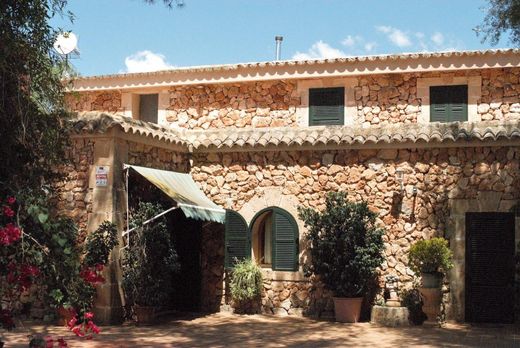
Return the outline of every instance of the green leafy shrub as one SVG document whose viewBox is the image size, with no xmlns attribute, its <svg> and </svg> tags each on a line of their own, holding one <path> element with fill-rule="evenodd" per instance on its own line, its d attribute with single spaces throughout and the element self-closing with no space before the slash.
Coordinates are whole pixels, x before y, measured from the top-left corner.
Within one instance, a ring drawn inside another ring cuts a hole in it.
<svg viewBox="0 0 520 348">
<path fill-rule="evenodd" d="M 85 245 L 85 253 L 84 264 L 90 267 L 95 266 L 98 264 L 107 264 L 111 252 L 117 244 L 117 229 L 115 223 L 104 221 L 98 228 L 97 230 L 88 235 Z"/>
<path fill-rule="evenodd" d="M 376 277 L 376 270 L 384 260 L 383 253 L 384 245 L 382 237 L 384 232 L 375 226 L 376 214 L 369 209 L 366 202 L 354 203 L 348 201 L 346 193 L 340 192 L 330 192 L 326 198 L 326 208 L 321 213 L 311 208 L 298 207 L 299 216 L 304 222 L 308 230 L 307 237 L 311 259 L 311 264 L 305 268 L 306 275 L 314 274 L 319 275 L 321 280 L 328 289 L 334 292 L 335 296 L 342 297 L 354 297 L 363 296 L 368 289 L 368 285 Z"/>
<path fill-rule="evenodd" d="M 443 273 L 452 268 L 453 265 L 452 260 L 452 253 L 448 246 L 448 241 L 443 238 L 437 238 L 439 237 L 428 240 L 422 240 L 415 243 L 410 247 L 409 254 L 409 267 L 416 273 Z"/>
<path fill-rule="evenodd" d="M 230 285 L 231 295 L 234 300 L 239 302 L 253 300 L 260 297 L 263 285 L 262 274 L 260 269 L 252 259 L 246 259 L 236 263 L 233 270 Z"/>
<path fill-rule="evenodd" d="M 129 247 L 125 249 L 123 261 L 123 287 L 129 304 L 144 306 L 159 306 L 167 302 L 172 293 L 172 286 L 174 274 L 178 272 L 180 268 L 178 257 L 173 245 L 164 217 L 159 218 L 143 226 L 143 222 L 164 211 L 163 207 L 158 204 L 140 202 L 136 210 L 132 212 L 132 219 L 130 227 L 139 227 L 129 235 Z"/>
</svg>

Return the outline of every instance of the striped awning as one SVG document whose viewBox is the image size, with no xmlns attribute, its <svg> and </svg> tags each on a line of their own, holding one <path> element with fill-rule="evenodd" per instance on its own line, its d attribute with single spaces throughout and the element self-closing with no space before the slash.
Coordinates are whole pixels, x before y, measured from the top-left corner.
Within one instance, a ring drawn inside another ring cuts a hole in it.
<svg viewBox="0 0 520 348">
<path fill-rule="evenodd" d="M 192 218 L 197 220 L 210 221 L 221 223 L 225 223 L 225 210 L 214 203 L 202 192 L 189 174 L 175 172 L 124 164 L 125 168 L 129 168 L 134 170 L 148 180 L 176 202 L 178 208 L 180 208 L 188 218 Z"/>
</svg>

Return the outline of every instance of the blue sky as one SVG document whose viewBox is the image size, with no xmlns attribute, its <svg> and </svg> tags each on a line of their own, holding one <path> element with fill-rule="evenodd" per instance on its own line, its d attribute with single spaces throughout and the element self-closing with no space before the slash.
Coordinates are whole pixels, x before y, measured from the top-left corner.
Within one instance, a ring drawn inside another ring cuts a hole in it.
<svg viewBox="0 0 520 348">
<path fill-rule="evenodd" d="M 79 37 L 80 58 L 72 61 L 82 75 L 94 75 L 125 72 L 148 71 L 174 67 L 273 60 L 275 50 L 274 35 L 283 35 L 282 59 L 331 58 L 338 56 L 448 50 L 471 50 L 492 48 L 488 43 L 482 44 L 473 29 L 483 21 L 487 0 L 252 0 L 184 0 L 185 6 L 181 9 L 168 10 L 162 4 L 148 5 L 141 0 L 69 0 L 69 8 L 76 16 L 74 23 L 60 19 L 53 20 L 53 25 L 76 33 Z M 509 45 L 505 39 L 496 47 L 503 48 Z"/>
</svg>

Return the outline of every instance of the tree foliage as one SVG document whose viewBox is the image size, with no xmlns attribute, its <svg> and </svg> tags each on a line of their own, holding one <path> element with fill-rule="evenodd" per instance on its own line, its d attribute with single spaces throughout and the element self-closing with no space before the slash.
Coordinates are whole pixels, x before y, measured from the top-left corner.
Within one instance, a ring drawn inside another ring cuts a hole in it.
<svg viewBox="0 0 520 348">
<path fill-rule="evenodd" d="M 488 0 L 489 2 L 486 16 L 482 25 L 476 28 L 476 30 L 479 35 L 483 35 L 483 41 L 488 41 L 493 45 L 497 45 L 503 34 L 508 33 L 510 42 L 515 45 L 520 45 L 520 0 Z"/>
</svg>

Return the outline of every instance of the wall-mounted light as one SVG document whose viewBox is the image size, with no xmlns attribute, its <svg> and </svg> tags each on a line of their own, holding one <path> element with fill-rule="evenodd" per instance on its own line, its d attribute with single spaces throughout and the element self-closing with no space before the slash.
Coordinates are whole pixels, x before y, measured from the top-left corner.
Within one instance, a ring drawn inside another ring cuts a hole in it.
<svg viewBox="0 0 520 348">
<path fill-rule="evenodd" d="M 400 192 L 402 193 L 404 190 L 404 173 L 403 169 L 398 168 L 395 172 L 395 177 L 396 181 L 400 184 Z"/>
</svg>

